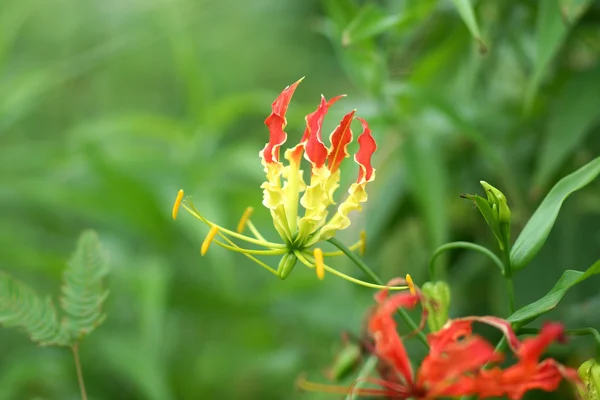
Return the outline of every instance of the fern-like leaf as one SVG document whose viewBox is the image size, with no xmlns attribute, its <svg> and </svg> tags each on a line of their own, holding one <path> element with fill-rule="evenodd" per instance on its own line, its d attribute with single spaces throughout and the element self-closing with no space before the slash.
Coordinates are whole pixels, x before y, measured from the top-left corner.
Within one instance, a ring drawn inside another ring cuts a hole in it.
<svg viewBox="0 0 600 400">
<path fill-rule="evenodd" d="M 108 268 L 98 236 L 94 231 L 89 230 L 83 232 L 79 239 L 76 251 L 72 256 L 63 274 L 63 280 L 61 304 L 67 315 L 67 327 L 73 340 L 78 341 L 91 332 L 104 321 L 105 315 L 102 311 L 102 306 L 109 293 L 104 287 L 103 278 L 108 274 Z"/>
<path fill-rule="evenodd" d="M 64 326 L 59 323 L 56 309 L 50 297 L 42 298 L 30 287 L 14 279 L 5 273 L 0 271 L 0 324 L 9 327 L 17 327 L 23 329 L 33 341 L 45 346 L 50 345 L 70 345 L 69 335 Z"/>
</svg>

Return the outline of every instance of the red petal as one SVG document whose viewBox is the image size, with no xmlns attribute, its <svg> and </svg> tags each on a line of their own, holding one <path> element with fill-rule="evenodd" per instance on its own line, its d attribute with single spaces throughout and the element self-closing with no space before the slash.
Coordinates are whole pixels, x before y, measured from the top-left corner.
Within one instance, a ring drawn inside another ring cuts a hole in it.
<svg viewBox="0 0 600 400">
<path fill-rule="evenodd" d="M 451 321 L 475 321 L 487 324 L 492 326 L 502 331 L 507 340 L 507 342 L 512 351 L 516 353 L 520 350 L 521 344 L 512 328 L 512 325 L 506 320 L 497 317 L 489 316 L 472 316 L 470 317 L 458 318 Z"/>
<path fill-rule="evenodd" d="M 377 148 L 376 142 L 371 135 L 371 130 L 368 125 L 368 124 L 364 119 L 357 117 L 357 119 L 362 123 L 363 131 L 359 137 L 358 136 L 359 149 L 354 158 L 359 165 L 359 172 L 357 182 L 360 183 L 369 182 L 373 177 L 374 168 L 371 165 L 371 157 Z"/>
<path fill-rule="evenodd" d="M 283 130 L 287 123 L 285 116 L 287 109 L 296 88 L 303 78 L 293 84 L 285 88 L 272 104 L 272 113 L 266 118 L 265 123 L 268 127 L 270 132 L 269 142 L 262 151 L 262 155 L 267 163 L 279 162 L 279 148 L 287 140 L 287 135 Z"/>
<path fill-rule="evenodd" d="M 352 140 L 351 123 L 354 117 L 356 110 L 354 110 L 344 116 L 339 124 L 330 136 L 331 148 L 327 161 L 329 170 L 333 173 L 338 169 L 343 159 L 348 156 L 347 147 Z"/>
<path fill-rule="evenodd" d="M 403 379 L 405 384 L 410 387 L 413 385 L 413 372 L 411 364 L 402 341 L 398 334 L 395 319 L 394 321 L 393 314 L 398 308 L 405 308 L 410 309 L 414 307 L 419 297 L 406 292 L 396 294 L 387 299 L 380 304 L 369 322 L 369 329 L 375 341 L 375 348 L 377 355 L 390 364 Z"/>
<path fill-rule="evenodd" d="M 303 141 L 306 140 L 305 149 L 307 158 L 314 167 L 318 168 L 324 166 L 328 153 L 328 148 L 323 144 L 321 131 L 324 118 L 328 111 L 328 108 L 343 96 L 343 95 L 332 98 L 328 103 L 323 95 L 321 98 L 321 102 L 316 111 L 306 116 L 307 127 L 303 137 Z"/>
<path fill-rule="evenodd" d="M 474 335 L 459 341 L 451 342 L 441 351 L 436 354 L 431 353 L 423 360 L 418 376 L 417 387 L 428 387 L 428 395 L 432 398 L 443 396 L 470 394 L 473 387 L 470 381 L 462 382 L 460 378 L 478 372 L 487 362 L 498 362 L 503 359 L 502 355 L 495 352 L 494 347 L 481 337 Z"/>
<path fill-rule="evenodd" d="M 521 361 L 525 363 L 537 363 L 542 354 L 549 345 L 563 336 L 564 329 L 561 323 L 549 323 L 544 325 L 537 337 L 529 338 L 524 340 L 521 347 L 516 353 Z"/>
</svg>

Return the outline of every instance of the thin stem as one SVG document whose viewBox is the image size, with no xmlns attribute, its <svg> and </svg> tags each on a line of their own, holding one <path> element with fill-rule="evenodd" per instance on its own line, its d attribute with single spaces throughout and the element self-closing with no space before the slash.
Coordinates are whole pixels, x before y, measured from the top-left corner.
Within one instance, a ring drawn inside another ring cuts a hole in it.
<svg viewBox="0 0 600 400">
<path fill-rule="evenodd" d="M 214 243 L 226 249 L 237 252 L 241 253 L 259 255 L 283 255 L 289 251 L 286 249 L 277 249 L 265 250 L 247 249 L 241 248 L 237 246 L 231 246 L 217 240 L 214 240 Z"/>
<path fill-rule="evenodd" d="M 435 261 L 439 255 L 445 251 L 460 248 L 468 249 L 472 250 L 477 251 L 485 255 L 493 261 L 498 267 L 504 276 L 504 269 L 505 267 L 501 259 L 488 249 L 482 246 L 478 245 L 474 243 L 458 241 L 445 244 L 437 248 L 431 257 L 429 264 L 429 274 L 431 279 L 434 280 L 435 278 Z"/>
<path fill-rule="evenodd" d="M 251 221 L 252 220 L 248 220 L 246 223 L 246 224 L 250 230 L 254 235 L 256 238 L 262 241 L 267 242 L 267 240 L 263 237 L 255 226 Z"/>
<path fill-rule="evenodd" d="M 385 285 L 381 279 L 354 253 L 338 240 L 335 237 L 327 240 L 343 252 L 352 261 L 367 275 L 375 282 L 381 285 Z M 405 310 L 399 307 L 398 312 L 404 321 L 410 328 L 412 331 L 417 332 L 417 336 L 422 343 L 427 347 L 429 347 L 425 334 L 419 329 L 419 325 L 415 323 Z"/>
<path fill-rule="evenodd" d="M 279 276 L 276 270 L 275 270 L 260 260 L 253 256 L 249 254 L 242 252 L 242 254 L 250 259 L 276 276 Z M 221 237 L 225 240 L 232 246 L 238 249 L 240 249 L 240 247 L 236 245 L 233 241 L 226 236 L 222 235 Z"/>
<path fill-rule="evenodd" d="M 78 381 L 81 393 L 82 400 L 87 400 L 87 396 L 81 365 L 79 357 L 79 343 L 75 343 L 71 348 L 73 353 L 77 374 Z"/>
<path fill-rule="evenodd" d="M 182 204 L 181 206 L 185 209 L 196 218 L 203 222 L 211 227 L 216 226 L 219 228 L 219 235 L 224 238 L 224 233 L 230 235 L 230 236 L 247 242 L 265 247 L 276 248 L 284 248 L 287 246 L 283 244 L 269 242 L 256 239 L 238 233 L 222 227 L 212 222 L 200 215 L 193 205 Z"/>
<path fill-rule="evenodd" d="M 515 302 L 514 287 L 512 277 L 512 268 L 510 258 L 510 244 L 507 240 L 505 243 L 503 255 L 504 261 L 504 276 L 506 280 L 507 290 L 508 295 L 509 299 L 509 310 L 511 315 L 516 311 Z"/>
<path fill-rule="evenodd" d="M 409 288 L 408 286 L 392 286 L 380 285 L 367 282 L 357 279 L 341 272 L 325 264 L 324 265 L 324 269 L 330 273 L 353 283 L 366 287 L 374 289 L 387 290 L 405 290 Z M 297 258 L 306 266 L 310 268 L 315 268 L 316 263 L 311 255 L 307 254 L 302 254 L 302 252 L 295 250 L 294 252 Z"/>
<path fill-rule="evenodd" d="M 346 396 L 345 400 L 353 400 L 353 394 L 361 389 L 363 384 L 368 376 L 370 375 L 377 365 L 378 361 L 378 357 L 372 354 L 366 361 L 358 376 L 357 375 L 356 383 L 349 394 Z"/>
<path fill-rule="evenodd" d="M 338 250 L 338 251 L 327 252 L 323 252 L 323 256 L 330 257 L 341 256 L 345 254 L 343 251 Z M 354 251 L 358 249 L 362 246 L 362 240 L 359 240 L 359 241 L 348 247 L 351 251 Z"/>
</svg>

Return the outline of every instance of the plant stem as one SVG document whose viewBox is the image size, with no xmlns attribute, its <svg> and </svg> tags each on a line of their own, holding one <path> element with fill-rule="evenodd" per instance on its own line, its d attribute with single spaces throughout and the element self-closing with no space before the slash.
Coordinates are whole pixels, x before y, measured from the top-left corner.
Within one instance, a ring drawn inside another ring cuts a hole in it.
<svg viewBox="0 0 600 400">
<path fill-rule="evenodd" d="M 356 380 L 356 384 L 354 386 L 353 391 L 361 388 L 366 379 L 375 368 L 378 362 L 378 357 L 372 354 L 366 361 Z M 352 391 L 344 400 L 353 400 L 353 394 Z"/>
<path fill-rule="evenodd" d="M 71 348 L 74 356 L 74 359 L 77 373 L 78 381 L 81 392 L 81 396 L 82 400 L 88 400 L 87 395 L 85 387 L 81 365 L 79 357 L 79 343 L 75 343 Z"/>
<path fill-rule="evenodd" d="M 510 259 L 510 249 L 508 241 L 505 244 L 505 251 L 503 252 L 504 260 L 504 276 L 506 280 L 507 290 L 508 295 L 509 299 L 509 310 L 511 315 L 516 311 L 515 304 L 514 287 L 512 277 L 512 269 Z"/>
<path fill-rule="evenodd" d="M 328 241 L 342 251 L 347 256 L 367 275 L 376 283 L 380 285 L 386 285 L 360 258 L 341 242 L 335 238 L 328 239 Z M 412 331 L 416 332 L 416 335 L 421 342 L 427 347 L 429 347 L 426 336 L 419 328 L 418 324 L 416 324 L 404 309 L 399 308 L 397 311 L 401 317 L 410 328 Z"/>
<path fill-rule="evenodd" d="M 496 256 L 493 252 L 486 248 L 477 244 L 468 242 L 457 241 L 445 244 L 441 246 L 436 249 L 431 257 L 429 264 L 429 271 L 430 279 L 435 280 L 435 261 L 440 254 L 445 251 L 453 249 L 462 248 L 477 251 L 489 257 L 500 270 L 504 275 L 504 270 L 505 266 L 498 256 Z"/>
</svg>

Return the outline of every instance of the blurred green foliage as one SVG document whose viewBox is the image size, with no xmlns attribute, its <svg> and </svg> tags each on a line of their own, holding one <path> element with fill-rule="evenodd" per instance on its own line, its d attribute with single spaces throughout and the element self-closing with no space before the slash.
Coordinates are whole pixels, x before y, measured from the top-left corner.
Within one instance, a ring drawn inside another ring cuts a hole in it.
<svg viewBox="0 0 600 400">
<path fill-rule="evenodd" d="M 461 193 L 476 193 L 483 179 L 504 192 L 513 215 L 513 238 L 557 179 L 589 161 L 600 152 L 600 5 L 586 0 L 508 1 L 383 0 L 379 1 L 174 0 L 78 1 L 3 0 L 0 11 L 0 268 L 42 292 L 58 296 L 57 283 L 78 234 L 87 227 L 97 230 L 111 257 L 106 322 L 81 347 L 81 357 L 91 399 L 238 399 L 327 398 L 331 396 L 295 393 L 295 376 L 306 370 L 312 380 L 323 380 L 322 371 L 333 358 L 343 329 L 358 333 L 373 292 L 329 276 L 320 283 L 311 272 L 299 267 L 282 283 L 241 256 L 213 247 L 203 259 L 198 250 L 207 229 L 183 213 L 175 223 L 169 216 L 177 190 L 183 186 L 206 216 L 232 228 L 247 205 L 255 207 L 255 223 L 263 232 L 271 230 L 268 214 L 260 205 L 263 174 L 257 154 L 268 138 L 263 121 L 275 96 L 287 85 L 306 75 L 288 112 L 289 141 L 294 145 L 303 131 L 303 116 L 315 108 L 320 95 L 350 94 L 333 108 L 326 122 L 327 132 L 352 107 L 370 121 L 379 146 L 374 162 L 377 172 L 366 207 L 340 239 L 351 243 L 365 227 L 370 238 L 366 260 L 385 279 L 410 272 L 417 284 L 427 280 L 427 262 L 434 248 L 450 240 L 469 240 L 495 249 L 495 240 L 470 202 L 459 199 Z M 597 260 L 600 236 L 600 186 L 596 181 L 567 199 L 544 247 L 529 267 L 514 276 L 518 308 L 546 294 L 566 269 L 584 270 Z M 0 399 L 78 399 L 76 376 L 69 351 L 35 347 L 17 331 L 2 329 L 0 333 Z M 451 316 L 471 314 L 508 314 L 503 280 L 487 258 L 459 249 L 440 261 L 452 288 Z M 575 287 L 547 318 L 562 319 L 569 327 L 600 326 L 598 285 L 592 279 Z M 580 338 L 557 357 L 575 365 L 589 358 L 592 343 Z M 353 181 L 357 168 L 347 161 L 344 181 Z M 335 266 L 359 275 L 345 260 Z"/>
</svg>

